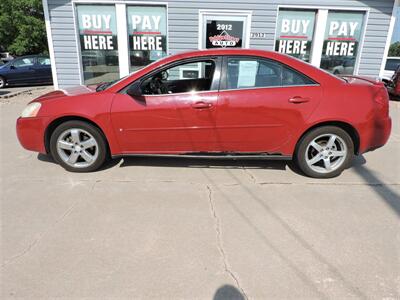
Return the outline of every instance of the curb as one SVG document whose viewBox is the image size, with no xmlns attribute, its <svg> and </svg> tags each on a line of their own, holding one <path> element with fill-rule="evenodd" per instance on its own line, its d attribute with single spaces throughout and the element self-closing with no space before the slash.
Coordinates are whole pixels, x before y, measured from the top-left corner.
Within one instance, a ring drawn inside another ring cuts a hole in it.
<svg viewBox="0 0 400 300">
<path fill-rule="evenodd" d="M 25 93 L 29 93 L 33 91 L 38 90 L 44 89 L 47 88 L 42 86 L 38 86 L 36 87 L 31 87 L 24 90 L 22 90 L 3 95 L 0 95 L 0 99 L 8 99 Z"/>
</svg>

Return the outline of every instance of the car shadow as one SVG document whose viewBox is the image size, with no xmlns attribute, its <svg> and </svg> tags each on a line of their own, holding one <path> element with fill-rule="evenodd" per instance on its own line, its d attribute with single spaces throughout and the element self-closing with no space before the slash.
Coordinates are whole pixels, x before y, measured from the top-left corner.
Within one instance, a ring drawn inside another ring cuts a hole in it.
<svg viewBox="0 0 400 300">
<path fill-rule="evenodd" d="M 109 160 L 104 164 L 97 170 L 93 172 L 98 172 L 104 170 L 109 169 L 115 166 L 120 163 L 121 159 L 113 159 Z M 43 162 L 55 164 L 59 165 L 58 164 L 53 158 L 51 155 L 47 154 L 38 153 L 37 158 L 39 160 Z"/>
<path fill-rule="evenodd" d="M 222 158 L 218 159 L 196 158 L 178 157 L 155 157 L 150 156 L 142 157 L 138 156 L 132 157 L 127 156 L 127 157 L 111 159 L 109 160 L 100 168 L 95 172 L 106 170 L 114 167 L 117 165 L 122 168 L 139 166 L 148 167 L 160 167 L 183 168 L 195 168 L 218 169 L 240 169 L 244 168 L 249 169 L 258 169 L 287 171 L 288 169 L 297 174 L 297 175 L 306 176 L 293 161 L 283 160 L 253 159 L 226 159 Z M 363 156 L 355 156 L 351 165 L 346 168 L 350 168 L 360 166 L 366 163 L 366 161 Z M 51 156 L 39 153 L 37 157 L 40 161 L 57 164 Z"/>
<path fill-rule="evenodd" d="M 242 159 L 225 159 L 223 158 L 219 159 L 201 158 L 171 157 L 125 157 L 121 159 L 122 161 L 120 167 L 142 166 L 151 167 L 162 167 L 185 168 L 202 168 L 225 169 L 238 169 L 242 168 L 259 169 L 271 169 L 284 171 L 288 168 L 295 172 L 301 172 L 292 161 L 278 160 L 254 159 L 250 160 Z"/>
<path fill-rule="evenodd" d="M 106 162 L 98 171 L 109 169 L 117 165 L 120 167 L 132 167 L 136 166 L 151 167 L 161 167 L 184 168 L 202 168 L 225 169 L 238 169 L 242 168 L 257 169 L 269 169 L 285 171 L 289 169 L 298 174 L 303 175 L 294 162 L 290 161 L 281 160 L 254 159 L 250 160 L 242 159 L 218 159 L 196 158 L 176 157 L 153 157 L 149 156 L 143 157 L 137 156 L 139 157 L 127 157 L 111 159 Z M 49 155 L 39 153 L 37 157 L 39 161 L 56 164 L 58 163 Z"/>
</svg>

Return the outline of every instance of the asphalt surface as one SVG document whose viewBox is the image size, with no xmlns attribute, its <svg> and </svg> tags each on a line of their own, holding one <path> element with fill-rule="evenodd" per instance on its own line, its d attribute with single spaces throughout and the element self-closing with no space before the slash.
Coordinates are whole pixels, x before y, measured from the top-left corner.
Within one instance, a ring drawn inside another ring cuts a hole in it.
<svg viewBox="0 0 400 300">
<path fill-rule="evenodd" d="M 400 103 L 390 103 L 394 126 L 392 136 L 385 147 L 356 158 L 353 165 L 338 178 L 327 180 L 310 179 L 296 173 L 286 162 L 244 161 L 239 162 L 206 160 L 134 158 L 114 161 L 98 172 L 87 174 L 68 173 L 46 157 L 22 149 L 15 135 L 15 120 L 26 103 L 38 93 L 0 101 L 1 115 L 1 267 L 2 299 L 52 299 L 56 298 L 131 299 L 335 299 L 400 299 Z"/>
</svg>

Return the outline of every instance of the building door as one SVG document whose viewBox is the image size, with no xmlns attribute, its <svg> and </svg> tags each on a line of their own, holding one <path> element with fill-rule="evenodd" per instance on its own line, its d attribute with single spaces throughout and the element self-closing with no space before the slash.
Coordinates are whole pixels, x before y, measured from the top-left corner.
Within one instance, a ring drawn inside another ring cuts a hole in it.
<svg viewBox="0 0 400 300">
<path fill-rule="evenodd" d="M 207 11 L 200 11 L 199 24 L 200 31 L 199 36 L 199 49 L 222 48 L 248 48 L 249 46 L 250 29 L 251 21 L 251 12 L 234 12 L 232 11 L 226 12 Z"/>
</svg>

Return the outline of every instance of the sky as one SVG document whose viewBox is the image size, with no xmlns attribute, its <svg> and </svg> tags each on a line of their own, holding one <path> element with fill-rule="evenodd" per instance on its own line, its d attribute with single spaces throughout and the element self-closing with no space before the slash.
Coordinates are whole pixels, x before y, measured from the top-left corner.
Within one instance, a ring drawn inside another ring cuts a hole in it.
<svg viewBox="0 0 400 300">
<path fill-rule="evenodd" d="M 392 37 L 392 43 L 399 41 L 400 41 L 400 9 L 397 9 L 397 13 L 395 25 Z"/>
</svg>

